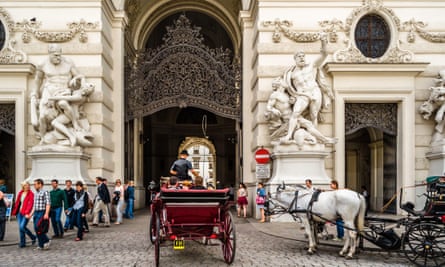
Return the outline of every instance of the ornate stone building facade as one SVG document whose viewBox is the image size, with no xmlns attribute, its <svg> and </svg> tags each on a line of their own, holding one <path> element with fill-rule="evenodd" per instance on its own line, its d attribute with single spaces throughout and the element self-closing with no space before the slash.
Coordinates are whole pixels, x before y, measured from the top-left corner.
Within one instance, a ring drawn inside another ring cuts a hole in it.
<svg viewBox="0 0 445 267">
<path fill-rule="evenodd" d="M 288 138 L 304 151 L 316 149 L 323 152 L 323 164 L 327 177 L 337 179 L 341 185 L 357 190 L 366 185 L 371 193 L 373 209 L 397 212 L 398 190 L 419 183 L 428 175 L 444 174 L 442 124 L 443 81 L 445 30 L 442 18 L 445 7 L 443 1 L 399 1 L 377 0 L 319 1 L 285 0 L 188 0 L 184 1 L 144 0 L 9 1 L 3 0 L 0 9 L 0 175 L 7 178 L 8 187 L 18 191 L 20 182 L 31 175 L 33 163 L 29 153 L 40 142 L 31 117 L 32 98 L 31 94 L 39 64 L 48 56 L 48 45 L 58 43 L 64 54 L 95 88 L 81 108 L 93 137 L 91 146 L 81 146 L 82 153 L 87 154 L 87 175 L 91 179 L 98 177 L 134 179 L 138 190 L 138 206 L 144 206 L 146 184 L 166 175 L 179 150 L 208 146 L 212 156 L 205 166 L 213 166 L 208 182 L 230 185 L 244 181 L 253 194 L 257 182 L 254 155 L 258 148 L 276 149 L 267 113 L 274 82 L 296 63 L 296 52 L 303 51 L 308 62 L 319 59 L 322 39 L 326 39 L 323 62 L 315 68 L 323 77 L 331 93 L 330 104 L 318 109 L 316 117 L 311 116 L 311 108 L 304 106 L 299 113 L 292 101 L 317 101 L 311 89 L 300 89 L 298 83 L 300 73 L 289 74 L 289 82 L 281 84 L 288 90 L 293 87 L 294 93 L 284 100 L 282 107 L 291 108 L 290 116 L 277 125 L 289 123 L 296 126 L 283 126 Z M 408 190 L 404 197 L 415 201 L 415 191 Z M 319 77 L 317 73 L 316 82 L 324 93 Z M 310 75 L 303 69 L 302 75 Z M 319 186 L 326 184 L 320 179 Z"/>
</svg>

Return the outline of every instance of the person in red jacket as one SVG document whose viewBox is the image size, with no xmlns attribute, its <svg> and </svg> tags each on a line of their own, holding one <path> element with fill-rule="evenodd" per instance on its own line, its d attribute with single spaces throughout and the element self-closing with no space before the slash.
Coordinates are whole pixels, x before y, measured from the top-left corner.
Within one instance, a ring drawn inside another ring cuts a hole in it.
<svg viewBox="0 0 445 267">
<path fill-rule="evenodd" d="M 36 237 L 27 227 L 28 221 L 29 223 L 30 214 L 33 208 L 34 202 L 34 195 L 30 188 L 30 184 L 25 181 L 21 183 L 22 189 L 18 194 L 15 204 L 12 211 L 12 215 L 16 216 L 19 228 L 20 239 L 19 248 L 24 248 L 26 245 L 26 235 L 30 236 L 33 246 L 36 242 Z"/>
</svg>

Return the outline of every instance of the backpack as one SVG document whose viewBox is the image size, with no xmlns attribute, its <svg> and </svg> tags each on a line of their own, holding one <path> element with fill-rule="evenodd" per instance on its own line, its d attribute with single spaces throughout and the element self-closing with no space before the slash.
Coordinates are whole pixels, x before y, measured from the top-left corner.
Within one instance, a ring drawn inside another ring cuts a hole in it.
<svg viewBox="0 0 445 267">
<path fill-rule="evenodd" d="M 128 189 L 125 189 L 124 194 L 124 200 L 127 201 L 129 200 L 129 194 Z"/>
<path fill-rule="evenodd" d="M 50 223 L 49 220 L 50 219 L 44 219 L 43 215 L 39 220 L 37 224 L 37 226 L 36 233 L 40 235 L 41 234 L 46 234 L 48 232 Z"/>
</svg>

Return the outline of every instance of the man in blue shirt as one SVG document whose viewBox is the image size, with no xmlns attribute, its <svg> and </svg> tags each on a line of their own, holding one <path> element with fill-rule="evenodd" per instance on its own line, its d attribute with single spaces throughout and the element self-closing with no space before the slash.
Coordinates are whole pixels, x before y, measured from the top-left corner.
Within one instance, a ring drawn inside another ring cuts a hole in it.
<svg viewBox="0 0 445 267">
<path fill-rule="evenodd" d="M 175 161 L 171 167 L 170 171 L 170 175 L 171 174 L 178 177 L 179 181 L 183 181 L 187 180 L 191 181 L 192 180 L 191 176 L 187 175 L 190 170 L 194 176 L 198 176 L 198 172 L 194 170 L 192 165 L 190 161 L 186 160 L 189 155 L 187 151 L 188 150 L 182 150 L 180 154 L 179 159 Z"/>
</svg>

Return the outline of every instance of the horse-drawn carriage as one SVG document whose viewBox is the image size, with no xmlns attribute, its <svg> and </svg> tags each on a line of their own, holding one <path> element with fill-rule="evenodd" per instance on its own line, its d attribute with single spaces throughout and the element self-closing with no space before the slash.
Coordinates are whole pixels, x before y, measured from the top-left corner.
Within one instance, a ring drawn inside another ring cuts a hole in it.
<svg viewBox="0 0 445 267">
<path fill-rule="evenodd" d="M 401 219 L 394 219 L 382 217 L 364 217 L 363 206 L 364 199 L 359 194 L 349 190 L 340 190 L 324 192 L 315 197 L 304 188 L 288 190 L 286 191 L 285 186 L 278 186 L 277 192 L 270 196 L 265 207 L 266 215 L 289 213 L 294 219 L 302 222 L 305 227 L 309 242 L 309 253 L 313 253 L 318 242 L 318 234 L 322 232 L 326 221 L 336 224 L 334 216 L 341 215 L 345 223 L 344 227 L 346 231 L 346 242 L 339 254 L 352 258 L 356 245 L 363 249 L 364 239 L 385 250 L 403 252 L 410 261 L 418 266 L 445 266 L 445 177 L 439 176 L 426 178 L 426 193 L 422 194 L 427 198 L 423 210 L 415 210 L 413 202 L 402 203 L 403 195 L 403 188 L 401 189 L 400 202 L 400 207 L 409 214 Z M 355 243 L 357 232 L 360 241 Z M 336 203 L 335 207 L 330 207 L 331 203 Z M 350 250 L 346 256 L 348 245 Z M 393 230 L 402 227 L 400 231 Z M 360 225 L 364 218 L 365 223 Z M 323 209 L 323 205 L 329 207 Z M 350 244 L 348 238 L 352 240 Z"/>
<path fill-rule="evenodd" d="M 224 261 L 230 265 L 233 261 L 235 256 L 236 244 L 236 239 L 235 226 L 229 209 L 233 203 L 229 201 L 229 189 L 211 190 L 177 189 L 161 188 L 159 193 L 155 195 L 151 205 L 150 232 L 150 239 L 154 245 L 155 251 L 155 260 L 156 266 L 159 266 L 160 251 L 161 244 L 170 243 L 172 249 L 184 249 L 186 245 L 186 241 L 198 241 L 207 244 L 209 240 L 219 240 L 221 243 Z"/>
</svg>

